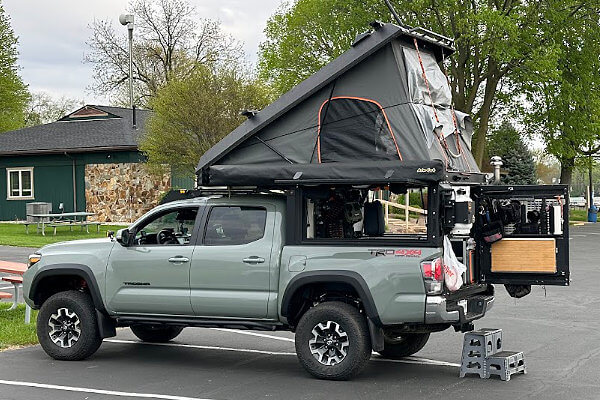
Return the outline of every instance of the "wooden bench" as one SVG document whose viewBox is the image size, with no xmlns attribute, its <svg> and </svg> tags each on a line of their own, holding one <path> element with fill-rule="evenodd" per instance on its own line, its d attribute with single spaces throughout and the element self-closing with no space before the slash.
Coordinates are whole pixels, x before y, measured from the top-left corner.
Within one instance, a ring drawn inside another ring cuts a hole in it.
<svg viewBox="0 0 600 400">
<path fill-rule="evenodd" d="M 14 298 L 11 294 L 11 297 L 13 297 L 13 303 L 9 310 L 12 310 L 17 308 L 18 301 L 19 295 L 19 289 L 23 282 L 23 280 L 22 276 L 6 276 L 1 278 L 1 280 L 12 284 L 14 288 Z"/>
<path fill-rule="evenodd" d="M 0 292 L 0 299 L 9 299 L 13 297 L 14 296 L 10 293 L 6 292 Z"/>
<path fill-rule="evenodd" d="M 23 277 L 19 276 L 6 276 L 1 278 L 2 280 L 13 284 L 13 285 L 18 284 L 22 284 L 23 282 Z"/>
</svg>

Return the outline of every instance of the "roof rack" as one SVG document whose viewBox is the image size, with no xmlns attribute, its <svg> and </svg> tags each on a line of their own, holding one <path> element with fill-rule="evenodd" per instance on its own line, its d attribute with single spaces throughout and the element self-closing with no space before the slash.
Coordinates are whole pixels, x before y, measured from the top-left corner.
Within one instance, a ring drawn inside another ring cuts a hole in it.
<svg viewBox="0 0 600 400">
<path fill-rule="evenodd" d="M 446 47 L 451 48 L 454 52 L 454 40 L 450 38 L 432 31 L 425 28 L 419 27 L 409 28 L 408 32 L 418 38 Z"/>
</svg>

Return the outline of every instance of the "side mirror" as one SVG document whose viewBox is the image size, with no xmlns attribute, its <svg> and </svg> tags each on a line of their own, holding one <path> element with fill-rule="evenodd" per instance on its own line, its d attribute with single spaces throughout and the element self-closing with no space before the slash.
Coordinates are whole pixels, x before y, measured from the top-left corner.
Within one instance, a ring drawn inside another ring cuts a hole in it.
<svg viewBox="0 0 600 400">
<path fill-rule="evenodd" d="M 126 227 L 125 229 L 121 229 L 117 231 L 115 238 L 122 246 L 127 247 L 131 244 L 131 241 L 133 237 L 130 232 Z"/>
</svg>

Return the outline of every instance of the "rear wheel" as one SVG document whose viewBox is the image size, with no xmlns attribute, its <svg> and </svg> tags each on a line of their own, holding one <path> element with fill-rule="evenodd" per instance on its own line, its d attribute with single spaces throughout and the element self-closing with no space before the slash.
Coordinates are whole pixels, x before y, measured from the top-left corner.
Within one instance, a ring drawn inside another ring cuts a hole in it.
<svg viewBox="0 0 600 400">
<path fill-rule="evenodd" d="M 384 333 L 384 349 L 378 352 L 378 353 L 384 357 L 392 359 L 396 359 L 412 355 L 421 350 L 425 345 L 430 337 L 430 333 L 419 333 L 396 335 L 389 333 Z"/>
<path fill-rule="evenodd" d="M 149 342 L 162 343 L 167 342 L 173 339 L 179 335 L 184 328 L 183 327 L 169 326 L 141 325 L 134 325 L 130 327 L 135 336 L 136 336 L 141 340 L 145 342 Z"/>
<path fill-rule="evenodd" d="M 303 367 L 316 378 L 335 380 L 347 380 L 361 372 L 370 358 L 371 346 L 369 333 L 365 317 L 354 307 L 345 303 L 337 302 L 326 302 L 308 310 L 301 318 L 296 328 L 295 345 L 298 358 Z"/>
<path fill-rule="evenodd" d="M 47 354 L 56 360 L 81 360 L 87 358 L 97 351 L 102 342 L 99 331 L 95 308 L 89 295 L 75 290 L 57 293 L 44 302 L 38 314 L 37 323 L 37 336 L 42 347 Z"/>
</svg>

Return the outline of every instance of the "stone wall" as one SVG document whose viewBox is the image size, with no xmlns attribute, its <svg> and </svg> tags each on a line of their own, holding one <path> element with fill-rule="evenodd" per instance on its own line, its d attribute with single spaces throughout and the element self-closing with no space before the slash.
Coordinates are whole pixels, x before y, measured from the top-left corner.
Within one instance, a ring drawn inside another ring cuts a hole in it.
<svg viewBox="0 0 600 400">
<path fill-rule="evenodd" d="M 85 185 L 86 211 L 96 214 L 88 219 L 102 222 L 132 222 L 157 205 L 162 195 L 171 188 L 170 174 L 157 177 L 149 174 L 142 163 L 120 163 L 116 164 L 86 164 L 85 169 Z"/>
</svg>

